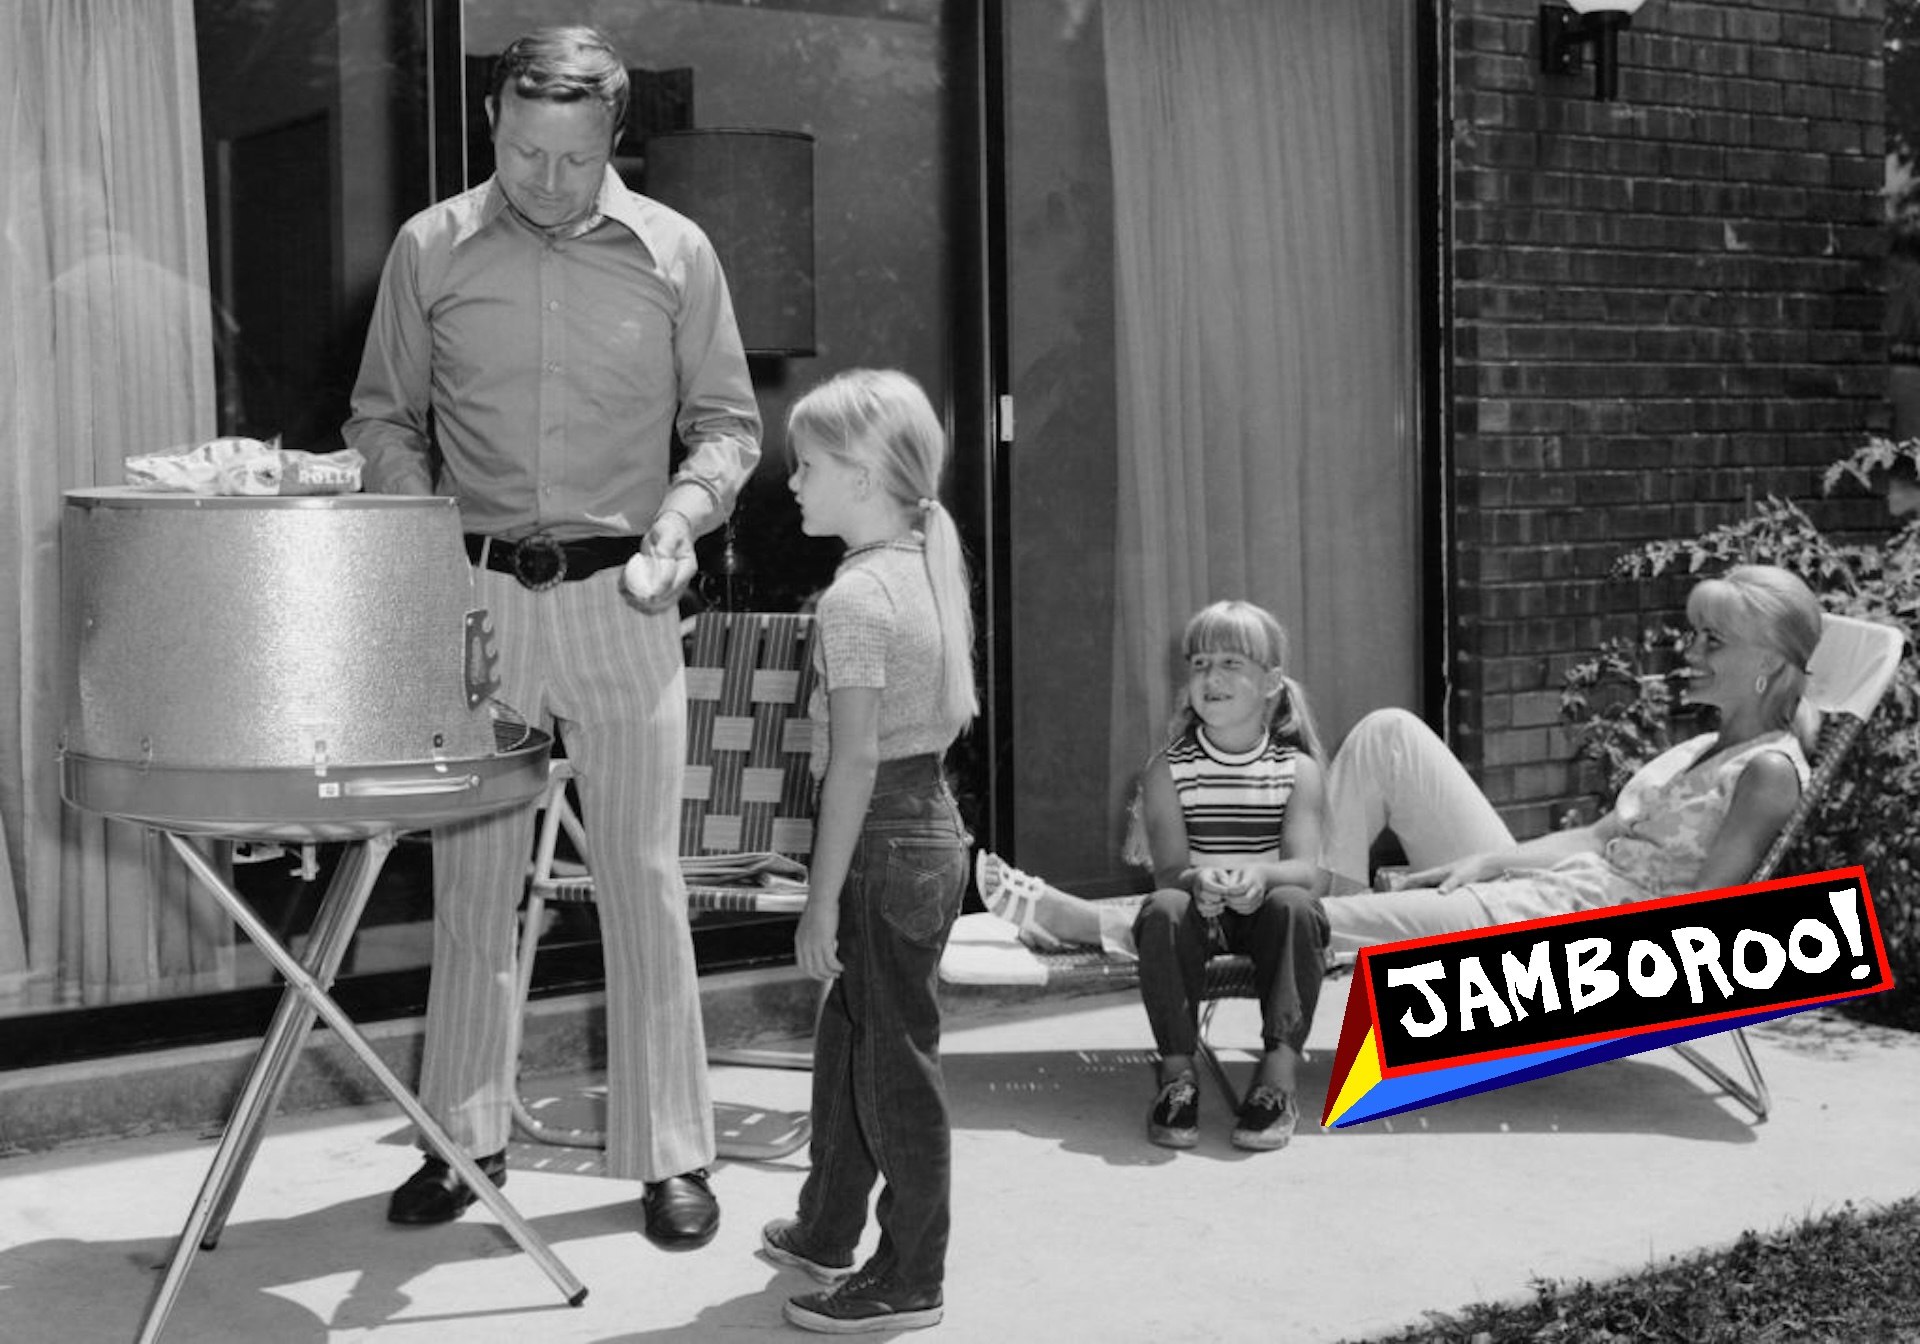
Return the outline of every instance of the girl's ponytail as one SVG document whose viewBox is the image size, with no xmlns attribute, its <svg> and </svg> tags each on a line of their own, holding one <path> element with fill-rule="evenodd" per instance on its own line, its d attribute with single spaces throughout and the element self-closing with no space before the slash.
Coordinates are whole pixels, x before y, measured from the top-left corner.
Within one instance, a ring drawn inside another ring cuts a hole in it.
<svg viewBox="0 0 1920 1344">
<path fill-rule="evenodd" d="M 1306 752 L 1323 765 L 1327 759 L 1304 688 L 1296 679 L 1282 673 L 1282 694 L 1275 698 L 1275 705 L 1267 727 L 1274 736 Z"/>
<path fill-rule="evenodd" d="M 925 497 L 918 501 L 923 517 L 922 527 L 925 540 L 925 559 L 942 640 L 943 654 L 942 708 L 948 717 L 969 723 L 978 715 L 979 707 L 973 660 L 973 625 L 968 571 L 957 528 L 950 514 L 936 497 Z"/>
</svg>

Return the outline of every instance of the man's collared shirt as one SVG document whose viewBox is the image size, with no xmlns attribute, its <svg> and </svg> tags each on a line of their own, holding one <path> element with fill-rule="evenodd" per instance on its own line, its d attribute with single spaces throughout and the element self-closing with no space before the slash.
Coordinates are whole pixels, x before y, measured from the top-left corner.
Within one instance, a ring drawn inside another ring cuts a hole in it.
<svg viewBox="0 0 1920 1344">
<path fill-rule="evenodd" d="M 688 453 L 672 479 L 700 485 L 726 511 L 759 458 L 760 419 L 723 274 L 710 244 L 698 227 L 662 205 L 627 190 L 609 168 L 596 208 L 604 218 L 580 237 L 550 236 L 516 215 L 493 180 L 424 211 L 403 225 L 387 260 L 344 436 L 366 456 L 367 489 L 398 493 L 448 492 L 458 499 L 465 530 L 515 539 L 542 530 L 563 538 L 645 533 L 668 489 L 671 436 L 676 427 Z M 443 464 L 437 484 L 431 475 L 428 414 Z"/>
</svg>

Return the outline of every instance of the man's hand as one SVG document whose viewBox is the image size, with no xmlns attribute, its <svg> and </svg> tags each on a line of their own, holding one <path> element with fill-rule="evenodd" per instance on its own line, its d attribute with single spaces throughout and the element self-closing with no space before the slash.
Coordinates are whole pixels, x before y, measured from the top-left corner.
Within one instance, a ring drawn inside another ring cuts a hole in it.
<svg viewBox="0 0 1920 1344">
<path fill-rule="evenodd" d="M 672 562 L 673 568 L 669 577 L 657 580 L 645 590 L 629 584 L 629 590 L 644 611 L 661 612 L 674 607 L 698 570 L 690 524 L 683 514 L 669 508 L 658 515 L 643 540 L 641 551 L 645 555 Z"/>
</svg>

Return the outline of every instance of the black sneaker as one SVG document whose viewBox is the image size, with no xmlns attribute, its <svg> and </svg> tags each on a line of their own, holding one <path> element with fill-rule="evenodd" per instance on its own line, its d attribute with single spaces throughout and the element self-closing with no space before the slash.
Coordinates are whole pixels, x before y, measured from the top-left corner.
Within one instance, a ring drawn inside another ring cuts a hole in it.
<svg viewBox="0 0 1920 1344">
<path fill-rule="evenodd" d="M 1189 1073 L 1183 1073 L 1161 1087 L 1148 1120 L 1148 1136 L 1155 1145 L 1183 1149 L 1195 1147 L 1198 1140 L 1198 1095 L 1196 1079 Z"/>
<path fill-rule="evenodd" d="M 1286 1146 L 1295 1132 L 1298 1116 L 1297 1107 L 1292 1096 L 1270 1085 L 1262 1084 L 1252 1088 L 1239 1113 L 1231 1141 L 1236 1148 L 1260 1151 L 1278 1150 Z"/>
<path fill-rule="evenodd" d="M 765 1225 L 762 1232 L 762 1252 L 775 1263 L 801 1270 L 820 1283 L 832 1285 L 844 1280 L 855 1271 L 851 1256 L 842 1264 L 816 1258 L 802 1249 L 796 1234 L 799 1226 L 797 1219 L 777 1219 Z"/>
<path fill-rule="evenodd" d="M 944 1311 L 940 1289 L 911 1292 L 897 1288 L 870 1270 L 863 1270 L 831 1290 L 792 1297 L 784 1306 L 785 1319 L 791 1324 L 814 1332 L 839 1334 L 923 1328 L 940 1323 Z"/>
</svg>

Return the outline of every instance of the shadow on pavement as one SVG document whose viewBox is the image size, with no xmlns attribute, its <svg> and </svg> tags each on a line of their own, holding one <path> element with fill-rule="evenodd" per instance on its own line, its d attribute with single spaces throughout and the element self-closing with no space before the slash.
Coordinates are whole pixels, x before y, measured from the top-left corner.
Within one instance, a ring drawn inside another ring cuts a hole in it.
<svg viewBox="0 0 1920 1344">
<path fill-rule="evenodd" d="M 1713 1088 L 1656 1055 L 1657 1063 L 1630 1057 L 1531 1081 L 1340 1130 L 1321 1130 L 1317 1124 L 1329 1083 L 1331 1053 L 1317 1050 L 1301 1071 L 1300 1090 L 1303 1123 L 1295 1141 L 1419 1133 L 1559 1133 L 1656 1135 L 1701 1141 L 1746 1144 L 1755 1141 L 1755 1131 Z M 1146 1143 L 1142 1130 L 1153 1093 L 1152 1052 L 1141 1049 L 947 1054 L 943 1061 L 955 1129 L 1002 1129 L 1059 1140 L 1063 1149 L 1120 1165 L 1146 1165 L 1169 1160 L 1175 1155 Z M 1223 1115 L 1229 1105 L 1208 1076 L 1202 1083 L 1203 1108 Z M 1237 1085 L 1244 1087 L 1253 1066 L 1249 1055 L 1228 1053 L 1228 1067 Z M 1224 1148 L 1216 1156 L 1245 1156 Z"/>
</svg>

